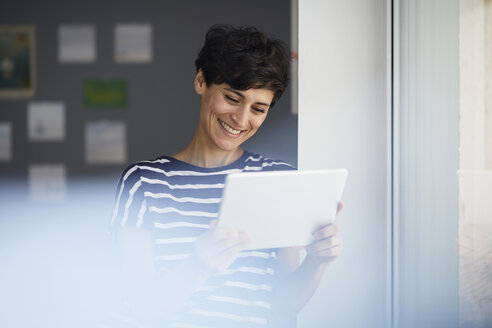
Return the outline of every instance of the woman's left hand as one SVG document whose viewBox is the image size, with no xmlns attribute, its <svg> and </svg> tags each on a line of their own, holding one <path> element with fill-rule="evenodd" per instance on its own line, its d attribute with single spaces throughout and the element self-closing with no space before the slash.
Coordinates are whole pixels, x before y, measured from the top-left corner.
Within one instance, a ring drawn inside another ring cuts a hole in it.
<svg viewBox="0 0 492 328">
<path fill-rule="evenodd" d="M 337 225 L 333 223 L 318 228 L 313 234 L 314 239 L 312 243 L 306 247 L 306 251 L 308 255 L 316 260 L 321 263 L 328 263 L 334 260 L 341 254 L 343 241 L 339 233 L 339 229 Z M 341 211 L 343 207 L 343 203 L 338 203 L 337 214 Z"/>
</svg>

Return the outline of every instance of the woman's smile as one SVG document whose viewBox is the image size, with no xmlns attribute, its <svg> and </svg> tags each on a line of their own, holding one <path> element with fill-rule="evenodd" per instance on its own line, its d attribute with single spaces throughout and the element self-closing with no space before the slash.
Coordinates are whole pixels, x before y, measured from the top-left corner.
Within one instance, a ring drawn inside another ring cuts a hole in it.
<svg viewBox="0 0 492 328">
<path fill-rule="evenodd" d="M 235 129 L 223 121 L 219 118 L 218 117 L 218 121 L 227 133 L 227 134 L 232 136 L 233 137 L 237 137 L 245 130 L 241 130 Z"/>
</svg>

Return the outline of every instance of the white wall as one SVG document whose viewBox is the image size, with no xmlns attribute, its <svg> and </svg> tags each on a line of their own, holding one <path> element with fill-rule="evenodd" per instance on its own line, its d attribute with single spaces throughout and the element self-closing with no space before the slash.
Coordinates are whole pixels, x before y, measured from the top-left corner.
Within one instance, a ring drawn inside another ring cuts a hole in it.
<svg viewBox="0 0 492 328">
<path fill-rule="evenodd" d="M 486 169 L 491 170 L 492 168 L 492 78 L 491 80 L 492 74 L 492 0 L 484 0 L 484 22 L 485 26 L 484 37 L 485 70 L 484 74 L 485 76 L 484 81 L 485 103 L 485 120 L 484 124 L 485 136 L 485 161 Z"/>
<path fill-rule="evenodd" d="M 492 261 L 492 198 L 492 0 L 459 0 L 459 74 L 460 80 L 459 107 L 459 162 L 460 166 L 459 181 L 459 236 L 458 240 L 459 268 L 459 319 L 460 327 L 492 327 L 492 302 L 488 302 L 492 297 L 492 273 L 490 269 Z"/>
<path fill-rule="evenodd" d="M 349 1 L 327 0 L 299 0 L 299 115 L 298 164 L 300 169 L 337 168 L 348 168 L 349 174 L 344 196 L 345 208 L 338 220 L 344 239 L 344 254 L 328 268 L 321 286 L 312 300 L 299 316 L 299 327 L 355 327 L 386 327 L 387 275 L 386 215 L 387 201 L 387 170 L 386 45 L 386 9 L 384 0 L 365 0 Z"/>
</svg>

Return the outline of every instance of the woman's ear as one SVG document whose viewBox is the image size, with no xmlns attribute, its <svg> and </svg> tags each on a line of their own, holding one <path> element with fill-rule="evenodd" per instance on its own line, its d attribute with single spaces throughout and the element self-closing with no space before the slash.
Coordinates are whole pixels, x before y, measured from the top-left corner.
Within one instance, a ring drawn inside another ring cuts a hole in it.
<svg viewBox="0 0 492 328">
<path fill-rule="evenodd" d="M 203 76 L 203 71 L 200 69 L 196 75 L 194 82 L 195 90 L 197 94 L 202 95 L 205 91 L 207 88 L 207 87 L 204 75 Z"/>
</svg>

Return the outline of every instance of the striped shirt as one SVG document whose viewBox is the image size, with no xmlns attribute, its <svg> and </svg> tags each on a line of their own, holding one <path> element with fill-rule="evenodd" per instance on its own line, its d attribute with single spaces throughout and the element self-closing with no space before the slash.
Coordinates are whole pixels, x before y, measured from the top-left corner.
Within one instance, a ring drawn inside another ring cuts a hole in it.
<svg viewBox="0 0 492 328">
<path fill-rule="evenodd" d="M 226 166 L 215 168 L 198 167 L 167 156 L 163 156 L 151 161 L 142 161 L 128 167 L 123 173 L 117 187 L 115 208 L 111 223 L 112 228 L 125 227 L 148 229 L 153 232 L 155 267 L 163 276 L 177 264 L 190 256 L 193 250 L 196 239 L 209 229 L 211 220 L 217 219 L 226 175 L 232 173 L 259 171 L 290 170 L 295 169 L 291 165 L 244 151 L 243 155 L 234 162 Z M 236 261 L 222 273 L 211 277 L 200 287 L 194 293 L 176 315 L 171 327 L 193 328 L 238 327 L 268 327 L 276 264 L 276 249 L 271 249 L 242 251 Z"/>
</svg>

